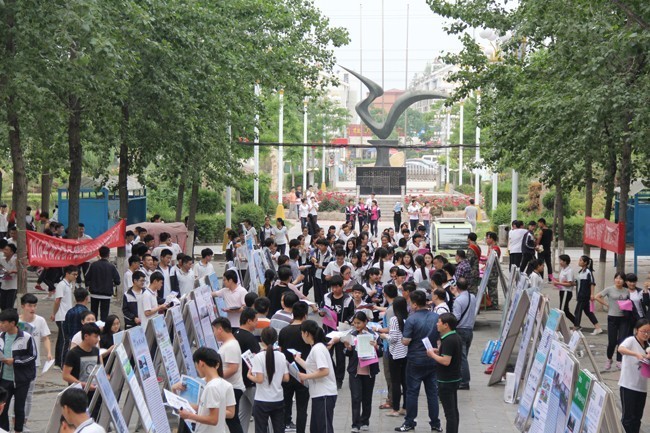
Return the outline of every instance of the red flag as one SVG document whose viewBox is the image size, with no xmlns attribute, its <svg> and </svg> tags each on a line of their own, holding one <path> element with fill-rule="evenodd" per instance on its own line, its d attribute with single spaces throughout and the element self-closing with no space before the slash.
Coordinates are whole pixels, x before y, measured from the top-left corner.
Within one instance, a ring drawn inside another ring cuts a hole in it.
<svg viewBox="0 0 650 433">
<path fill-rule="evenodd" d="M 88 261 L 98 255 L 98 251 L 101 246 L 114 247 L 121 247 L 125 245 L 125 237 L 126 221 L 122 220 L 107 231 L 94 239 L 87 239 L 77 240 L 56 238 L 48 235 L 32 231 L 27 231 L 27 248 L 29 264 L 33 266 L 54 267 L 62 267 L 70 265 L 78 265 Z"/>
</svg>

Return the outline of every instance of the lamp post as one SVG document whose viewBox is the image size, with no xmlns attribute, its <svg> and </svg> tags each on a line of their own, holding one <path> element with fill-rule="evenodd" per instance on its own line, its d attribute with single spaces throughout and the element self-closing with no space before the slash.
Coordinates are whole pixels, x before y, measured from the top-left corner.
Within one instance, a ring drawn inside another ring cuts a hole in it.
<svg viewBox="0 0 650 433">
<path fill-rule="evenodd" d="M 304 115 L 303 116 L 303 143 L 307 143 L 308 137 L 308 112 L 307 110 L 308 100 L 306 96 L 303 102 Z M 307 190 L 307 157 L 308 150 L 306 144 L 303 148 L 303 169 L 302 184 L 303 192 Z"/>
<path fill-rule="evenodd" d="M 476 132 L 476 142 L 475 159 L 475 163 L 476 167 L 474 171 L 475 173 L 475 190 L 474 199 L 476 206 L 480 207 L 481 205 L 479 200 L 480 196 L 480 174 L 478 164 L 480 160 L 480 128 L 478 125 L 478 119 L 480 112 L 480 89 L 477 93 L 476 100 L 477 105 L 476 112 L 477 121 Z"/>
<path fill-rule="evenodd" d="M 446 179 L 445 192 L 449 192 L 450 176 L 450 149 L 451 148 L 447 147 L 446 152 Z M 447 111 L 446 134 L 446 139 L 448 147 L 450 143 L 451 127 L 451 107 Z"/>
<path fill-rule="evenodd" d="M 284 139 L 283 127 L 284 107 L 284 90 L 280 88 L 279 93 L 279 131 L 278 142 L 280 145 L 278 148 L 278 204 L 276 212 L 276 218 L 284 218 L 283 195 L 283 171 L 284 165 L 283 156 L 283 148 L 282 144 Z"/>
<path fill-rule="evenodd" d="M 259 206 L 259 145 L 257 145 L 259 142 L 259 114 L 255 114 L 254 139 L 254 143 L 256 143 L 254 147 L 254 203 Z M 260 86 L 257 82 L 254 87 L 254 92 L 257 100 L 260 95 Z"/>
<path fill-rule="evenodd" d="M 464 142 L 463 138 L 464 132 L 464 103 L 462 100 L 460 103 L 460 116 L 459 123 L 460 121 L 459 132 L 459 171 L 458 169 L 459 174 L 458 185 L 463 185 L 463 146 Z"/>
</svg>

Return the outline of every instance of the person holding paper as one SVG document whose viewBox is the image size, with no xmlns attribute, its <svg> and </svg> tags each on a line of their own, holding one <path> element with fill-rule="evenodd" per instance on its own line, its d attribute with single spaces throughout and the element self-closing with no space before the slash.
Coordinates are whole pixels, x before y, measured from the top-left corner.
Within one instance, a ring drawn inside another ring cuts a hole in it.
<svg viewBox="0 0 650 433">
<path fill-rule="evenodd" d="M 620 307 L 620 301 L 629 300 L 629 293 L 625 286 L 625 273 L 617 272 L 614 277 L 614 286 L 607 287 L 595 296 L 595 301 L 608 308 L 607 321 L 608 329 L 607 327 L 608 342 L 606 354 L 607 358 L 604 369 L 609 371 L 612 367 L 614 351 L 616 347 L 627 335 L 627 327 L 625 313 Z M 621 354 L 617 352 L 616 356 L 617 361 L 616 366 L 620 371 L 621 365 Z M 606 296 L 610 302 L 603 301 Z"/>
<path fill-rule="evenodd" d="M 650 363 L 650 357 L 648 353 L 650 334 L 650 321 L 641 318 L 635 325 L 635 335 L 627 338 L 619 345 L 618 351 L 623 357 L 621 372 L 619 382 L 622 411 L 622 417 L 621 421 L 626 433 L 636 433 L 640 432 L 641 421 L 644 411 L 647 395 L 647 385 L 648 379 L 641 374 L 640 368 L 647 368 L 647 365 L 641 367 L 640 363 Z"/>
<path fill-rule="evenodd" d="M 347 294 L 343 293 L 343 281 L 341 276 L 335 276 L 330 280 L 331 292 L 325 295 L 319 315 L 324 318 L 323 323 L 324 329 L 326 333 L 337 330 L 338 326 L 343 323 L 348 324 L 354 313 L 354 304 L 351 297 Z M 335 373 L 338 389 L 341 389 L 345 374 L 345 357 L 343 344 L 337 341 L 331 341 L 328 346 L 333 353 L 336 364 Z M 331 312 L 337 314 L 335 319 Z"/>
<path fill-rule="evenodd" d="M 140 316 L 141 326 L 146 331 L 148 322 L 161 312 L 165 312 L 168 307 L 168 304 L 158 304 L 158 291 L 163 287 L 164 278 L 161 273 L 155 272 L 149 277 L 150 281 L 149 285 L 144 290 L 141 300 L 141 306 L 142 313 Z"/>
<path fill-rule="evenodd" d="M 44 353 L 48 362 L 53 359 L 51 347 L 51 342 L 49 337 L 51 333 L 46 321 L 44 318 L 36 314 L 38 299 L 35 295 L 29 293 L 21 296 L 21 305 L 22 313 L 20 316 L 20 321 L 31 325 L 31 329 L 30 333 L 34 340 L 38 355 L 35 362 L 37 371 L 41 365 L 40 354 Z M 31 381 L 25 404 L 25 423 L 27 423 L 31 410 L 31 406 L 35 382 Z M 42 353 L 40 348 L 41 342 L 44 350 Z"/>
<path fill-rule="evenodd" d="M 462 341 L 456 332 L 457 320 L 455 316 L 451 313 L 444 313 L 439 316 L 436 326 L 438 331 L 441 336 L 441 343 L 440 348 L 432 348 L 427 350 L 427 355 L 437 362 L 437 376 L 439 396 L 445 414 L 446 422 L 446 433 L 458 433 L 459 417 L 457 394 L 458 387 L 461 381 Z"/>
<path fill-rule="evenodd" d="M 233 270 L 228 270 L 224 272 L 223 279 L 223 284 L 224 288 L 211 293 L 213 297 L 220 297 L 224 299 L 226 305 L 228 318 L 233 327 L 239 326 L 240 313 L 245 305 L 245 297 L 248 292 L 246 289 L 239 284 L 239 279 L 237 273 Z"/>
<path fill-rule="evenodd" d="M 426 350 L 423 339 L 427 338 L 434 346 L 439 338 L 439 334 L 436 327 L 438 315 L 428 310 L 425 292 L 417 290 L 411 293 L 411 313 L 404 325 L 402 344 L 408 347 L 406 374 L 406 414 L 403 424 L 394 430 L 400 432 L 407 432 L 415 429 L 418 410 L 418 399 L 421 385 L 424 384 L 427 398 L 429 421 L 431 431 L 442 431 L 439 415 L 439 410 L 436 367 L 436 362 L 427 356 Z"/>
<path fill-rule="evenodd" d="M 256 310 L 247 306 L 242 312 L 240 316 L 240 327 L 233 332 L 235 338 L 239 344 L 242 354 L 249 351 L 253 354 L 260 353 L 260 347 L 257 339 L 254 335 L 258 320 Z M 248 433 L 253 408 L 255 393 L 255 383 L 247 378 L 249 367 L 245 361 L 242 365 L 242 375 L 245 388 L 239 403 L 239 418 L 243 433 Z"/>
<path fill-rule="evenodd" d="M 221 357 L 215 350 L 205 347 L 200 347 L 193 353 L 193 359 L 198 375 L 205 379 L 206 384 L 199 398 L 199 404 L 194 408 L 197 413 L 187 410 L 181 409 L 178 414 L 182 419 L 196 422 L 194 433 L 226 433 L 226 419 L 235 419 L 236 403 L 232 385 L 222 378 L 223 374 L 223 369 Z"/>
<path fill-rule="evenodd" d="M 253 409 L 253 414 L 255 422 L 255 433 L 267 433 L 269 428 L 269 418 L 274 432 L 284 433 L 285 429 L 284 418 L 284 400 L 282 382 L 289 382 L 289 374 L 287 368 L 286 359 L 283 353 L 274 350 L 273 346 L 277 341 L 277 332 L 273 327 L 263 329 L 261 336 L 262 343 L 266 346 L 264 351 L 255 355 L 252 362 L 252 368 L 248 373 L 247 378 L 256 383 L 255 402 Z"/>
<path fill-rule="evenodd" d="M 344 342 L 345 353 L 349 360 L 347 370 L 349 377 L 352 407 L 352 419 L 351 432 L 356 433 L 369 430 L 369 425 L 372 408 L 372 399 L 376 375 L 379 373 L 379 365 L 377 353 L 378 343 L 378 335 L 367 328 L 368 318 L 364 312 L 358 312 L 353 316 L 352 323 L 353 327 L 352 336 L 356 337 L 356 346 L 351 345 L 348 341 Z"/>
<path fill-rule="evenodd" d="M 33 337 L 28 333 L 18 329 L 19 316 L 16 310 L 8 309 L 0 312 L 0 351 L 3 355 L 0 365 L 0 386 L 8 392 L 7 404 L 0 415 L 0 427 L 9 431 L 9 403 L 15 398 L 14 410 L 15 412 L 14 431 L 18 433 L 23 432 L 25 416 L 25 404 L 31 383 L 36 379 L 36 367 L 37 349 Z"/>
<path fill-rule="evenodd" d="M 331 356 L 325 345 L 325 335 L 318 323 L 312 320 L 307 320 L 301 324 L 301 335 L 305 343 L 310 345 L 311 349 L 305 361 L 299 353 L 294 354 L 295 362 L 307 372 L 299 374 L 300 381 L 308 383 L 311 400 L 311 408 L 310 433 L 334 433 L 333 424 L 333 417 L 337 396 L 337 385 Z"/>
</svg>

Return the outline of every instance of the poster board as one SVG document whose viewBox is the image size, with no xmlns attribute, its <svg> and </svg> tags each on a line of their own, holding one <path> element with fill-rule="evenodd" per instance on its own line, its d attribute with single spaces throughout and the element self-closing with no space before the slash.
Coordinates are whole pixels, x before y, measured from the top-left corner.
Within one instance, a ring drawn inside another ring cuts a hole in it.
<svg viewBox="0 0 650 433">
<path fill-rule="evenodd" d="M 494 363 L 491 375 L 488 382 L 488 387 L 500 382 L 506 371 L 506 368 L 530 305 L 530 301 L 528 293 L 524 291 L 518 291 L 516 295 L 517 299 L 513 302 L 509 316 L 503 330 L 499 353 Z"/>
<path fill-rule="evenodd" d="M 204 282 L 211 287 L 212 291 L 216 291 L 220 290 L 221 286 L 219 279 L 215 272 L 205 277 L 206 281 Z"/>
<path fill-rule="evenodd" d="M 254 238 L 252 234 L 245 234 L 245 245 L 246 257 L 248 265 L 247 269 L 249 278 L 249 286 L 248 288 L 249 292 L 253 292 L 257 293 L 257 288 L 260 283 L 261 285 L 260 279 L 258 275 L 258 270 L 256 265 L 255 267 L 254 257 L 255 247 L 255 243 Z"/>
<path fill-rule="evenodd" d="M 576 357 L 581 358 L 586 354 L 590 362 L 594 372 L 598 380 L 602 382 L 603 380 L 598 366 L 588 343 L 582 332 L 578 330 L 572 332 L 571 337 L 568 344 L 569 348 Z M 580 346 L 583 349 L 579 349 Z"/>
<path fill-rule="evenodd" d="M 201 302 L 196 305 L 203 304 L 207 309 L 211 322 L 215 320 L 217 316 L 214 300 L 210 286 L 206 285 L 202 285 L 193 291 L 192 294 L 193 298 L 196 300 L 200 298 Z"/>
<path fill-rule="evenodd" d="M 101 410 L 98 417 L 95 421 L 107 431 L 110 423 L 113 426 L 112 431 L 119 433 L 129 433 L 129 428 L 124 418 L 120 407 L 107 376 L 103 365 L 99 364 L 95 368 L 91 374 L 89 381 L 95 381 L 97 393 L 96 391 L 89 405 L 89 411 L 91 414 L 98 403 L 101 394 Z"/>
<path fill-rule="evenodd" d="M 177 364 L 179 367 L 179 371 L 192 377 L 197 377 L 197 373 L 193 361 L 191 347 L 180 306 L 176 306 L 171 308 L 166 315 L 168 326 L 172 331 L 174 336 L 173 341 L 173 346 L 176 356 Z"/>
<path fill-rule="evenodd" d="M 139 327 L 134 327 L 129 330 L 126 342 L 129 348 L 134 361 L 136 374 L 143 391 L 144 397 L 147 406 L 150 412 L 157 432 L 162 433 L 171 433 L 171 432 L 156 375 L 154 365 L 152 360 L 144 331 Z"/>
<path fill-rule="evenodd" d="M 200 325 L 199 316 L 195 300 L 188 300 L 183 307 L 183 315 L 188 336 L 189 339 L 195 347 L 202 347 L 206 345 L 202 329 Z"/>
<path fill-rule="evenodd" d="M 593 381 L 592 389 L 588 399 L 583 428 L 583 433 L 621 433 L 621 426 L 617 417 L 613 394 L 607 386 L 598 381 Z"/>
<path fill-rule="evenodd" d="M 588 371 L 583 369 L 579 372 L 575 386 L 568 418 L 564 433 L 579 433 L 581 432 L 584 420 L 585 411 L 590 394 L 594 378 Z"/>
<path fill-rule="evenodd" d="M 176 358 L 169 334 L 169 330 L 166 324 L 165 319 L 162 315 L 156 315 L 149 323 L 147 331 L 147 338 L 150 342 L 152 337 L 155 339 L 156 347 L 153 358 L 154 364 L 157 368 L 160 364 L 162 368 L 156 370 L 161 370 L 165 381 L 165 387 L 171 390 L 171 386 L 181 381 L 180 372 L 177 365 Z"/>
<path fill-rule="evenodd" d="M 140 385 L 137 379 L 133 368 L 130 362 L 130 357 L 124 345 L 120 344 L 115 349 L 111 355 L 115 362 L 113 364 L 115 367 L 111 372 L 110 380 L 114 391 L 121 391 L 126 383 L 128 394 L 124 406 L 124 413 L 126 422 L 129 423 L 133 409 L 136 409 L 140 418 L 140 423 L 141 429 L 146 433 L 155 433 L 156 429 Z"/>
<path fill-rule="evenodd" d="M 564 433 L 569 415 L 574 388 L 577 377 L 579 363 L 565 344 L 558 341 L 552 341 L 543 377 L 535 398 L 532 413 L 532 420 L 529 433 Z"/>
<path fill-rule="evenodd" d="M 524 322 L 517 357 L 515 364 L 514 375 L 514 380 L 513 401 L 517 401 L 520 386 L 527 370 L 532 363 L 532 358 L 542 323 L 542 316 L 544 309 L 545 299 L 537 292 L 532 294 L 531 302 Z"/>
<path fill-rule="evenodd" d="M 201 330 L 203 338 L 203 344 L 199 347 L 205 346 L 218 351 L 218 346 L 212 330 L 211 322 L 216 318 L 216 314 L 214 311 L 214 304 L 210 295 L 207 306 L 206 303 L 206 298 L 199 293 L 195 293 L 195 297 L 194 304 L 196 308 L 198 317 L 198 326 Z"/>
<path fill-rule="evenodd" d="M 476 303 L 476 315 L 479 312 L 485 292 L 486 292 L 489 277 L 494 267 L 496 269 L 498 276 L 497 284 L 501 285 L 504 294 L 507 298 L 508 287 L 506 285 L 506 281 L 502 271 L 496 251 L 492 250 L 488 258 L 483 272 L 483 276 L 476 295 L 477 302 Z"/>
</svg>

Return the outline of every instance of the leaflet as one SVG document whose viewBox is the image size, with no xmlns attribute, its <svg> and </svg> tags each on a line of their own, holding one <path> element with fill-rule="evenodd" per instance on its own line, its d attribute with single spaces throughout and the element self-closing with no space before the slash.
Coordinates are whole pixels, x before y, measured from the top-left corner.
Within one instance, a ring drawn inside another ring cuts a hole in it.
<svg viewBox="0 0 650 433">
<path fill-rule="evenodd" d="M 202 392 L 205 385 L 205 381 L 201 379 L 192 377 L 185 375 L 181 375 L 181 382 L 185 389 L 180 393 L 180 397 L 186 399 L 189 403 L 193 404 L 198 405 L 200 396 Z"/>
<path fill-rule="evenodd" d="M 178 411 L 185 410 L 190 412 L 196 415 L 196 411 L 192 407 L 189 401 L 182 397 L 164 388 L 164 393 L 166 401 L 167 401 L 167 405 L 173 408 Z"/>
</svg>

